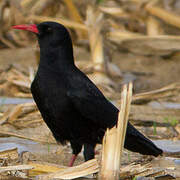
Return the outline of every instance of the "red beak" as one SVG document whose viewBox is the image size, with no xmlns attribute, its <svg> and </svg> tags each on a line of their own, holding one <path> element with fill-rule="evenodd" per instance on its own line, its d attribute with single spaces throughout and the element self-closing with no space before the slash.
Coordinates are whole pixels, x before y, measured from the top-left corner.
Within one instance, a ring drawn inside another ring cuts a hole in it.
<svg viewBox="0 0 180 180">
<path fill-rule="evenodd" d="M 39 34 L 39 30 L 37 29 L 37 25 L 33 24 L 29 24 L 31 25 L 20 25 L 12 26 L 13 29 L 19 29 L 29 31 L 34 33 Z"/>
</svg>

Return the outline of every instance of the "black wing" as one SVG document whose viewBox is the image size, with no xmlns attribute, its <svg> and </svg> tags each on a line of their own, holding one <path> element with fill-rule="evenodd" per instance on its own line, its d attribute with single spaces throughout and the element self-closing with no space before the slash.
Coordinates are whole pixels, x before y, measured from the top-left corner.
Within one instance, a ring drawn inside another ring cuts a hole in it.
<svg viewBox="0 0 180 180">
<path fill-rule="evenodd" d="M 69 90 L 67 94 L 76 109 L 76 110 L 80 112 L 82 116 L 93 121 L 94 123 L 98 123 L 102 128 L 113 127 L 117 122 L 118 114 L 119 110 L 112 104 L 108 101 L 95 85 L 88 79 L 85 79 L 85 84 L 82 78 L 81 80 L 83 82 L 76 82 L 77 87 L 75 88 L 72 87 L 71 90 Z M 162 154 L 163 151 L 156 146 L 155 146 L 153 142 L 147 138 L 137 130 L 128 122 L 126 137 L 125 142 L 125 148 L 126 148 L 132 151 L 142 153 L 140 154 L 159 156 L 157 155 Z"/>
<path fill-rule="evenodd" d="M 100 127 L 105 128 L 109 127 L 110 128 L 114 126 L 116 124 L 119 110 L 111 103 L 107 100 L 97 87 L 88 79 L 85 79 L 85 83 L 81 82 L 78 82 L 82 85 L 76 85 L 79 87 L 73 88 L 67 92 L 67 94 L 77 111 L 79 111 L 81 115 L 87 119 L 89 119 L 96 123 L 100 125 Z"/>
</svg>

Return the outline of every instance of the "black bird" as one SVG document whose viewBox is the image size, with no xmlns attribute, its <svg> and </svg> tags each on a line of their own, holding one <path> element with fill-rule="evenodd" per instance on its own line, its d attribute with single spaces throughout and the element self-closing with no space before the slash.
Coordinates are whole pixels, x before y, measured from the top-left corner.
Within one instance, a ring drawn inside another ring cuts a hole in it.
<svg viewBox="0 0 180 180">
<path fill-rule="evenodd" d="M 76 157 L 81 150 L 84 144 L 84 155 L 85 161 L 94 158 L 94 150 L 97 143 L 101 143 L 104 134 L 107 128 L 110 128 L 116 125 L 119 111 L 115 106 L 108 101 L 100 91 L 88 77 L 76 67 L 74 63 L 73 50 L 71 38 L 67 30 L 63 25 L 53 22 L 44 22 L 37 25 L 19 25 L 12 27 L 15 29 L 21 29 L 33 32 L 37 35 L 40 48 L 40 63 L 34 80 L 31 86 L 31 92 L 44 120 L 52 132 L 56 140 L 62 144 L 65 144 L 68 140 L 71 145 L 73 153 L 72 159 L 69 165 L 72 165 Z M 156 146 L 152 141 L 148 139 L 137 130 L 128 122 L 125 144 L 125 148 L 131 151 L 140 153 L 144 155 L 151 155 L 156 156 L 160 155 L 164 152 Z"/>
</svg>

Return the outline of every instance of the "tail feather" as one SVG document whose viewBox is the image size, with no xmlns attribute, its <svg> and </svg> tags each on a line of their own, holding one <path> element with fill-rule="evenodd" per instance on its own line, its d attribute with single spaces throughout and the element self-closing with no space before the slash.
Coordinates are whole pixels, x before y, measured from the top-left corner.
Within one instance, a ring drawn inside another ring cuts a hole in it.
<svg viewBox="0 0 180 180">
<path fill-rule="evenodd" d="M 126 136 L 125 143 L 125 148 L 131 151 L 140 153 L 141 154 L 146 155 L 150 155 L 157 156 L 162 154 L 163 152 L 162 150 L 155 145 L 152 141 L 147 138 L 137 130 L 129 123 L 128 124 Z"/>
</svg>

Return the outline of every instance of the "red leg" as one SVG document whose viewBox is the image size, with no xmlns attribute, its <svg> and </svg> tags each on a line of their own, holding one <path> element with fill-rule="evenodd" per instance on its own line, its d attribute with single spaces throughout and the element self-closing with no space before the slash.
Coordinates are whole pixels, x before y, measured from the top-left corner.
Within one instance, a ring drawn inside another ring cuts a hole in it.
<svg viewBox="0 0 180 180">
<path fill-rule="evenodd" d="M 68 165 L 70 167 L 72 167 L 77 157 L 77 155 L 73 154 L 70 161 Z"/>
<path fill-rule="evenodd" d="M 99 155 L 101 153 L 99 151 L 95 151 L 95 155 Z"/>
</svg>

